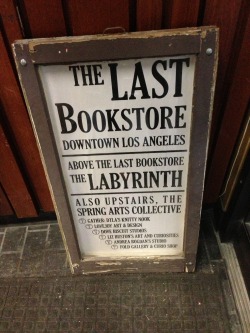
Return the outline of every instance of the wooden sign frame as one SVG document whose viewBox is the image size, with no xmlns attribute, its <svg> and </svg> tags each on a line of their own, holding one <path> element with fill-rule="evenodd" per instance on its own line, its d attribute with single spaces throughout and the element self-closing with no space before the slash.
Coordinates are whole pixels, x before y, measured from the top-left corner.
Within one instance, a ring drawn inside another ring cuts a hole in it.
<svg viewBox="0 0 250 333">
<path fill-rule="evenodd" d="M 36 39 L 32 40 L 21 40 L 14 43 L 13 47 L 16 64 L 21 84 L 46 174 L 62 235 L 67 252 L 72 273 L 81 274 L 116 272 L 150 272 L 154 271 L 163 272 L 169 271 L 176 272 L 193 272 L 195 268 L 204 178 L 208 141 L 217 65 L 218 41 L 218 29 L 214 27 L 196 28 L 119 34 L 117 35 L 101 35 L 78 37 Z M 194 88 L 192 99 L 192 113 L 188 172 L 185 214 L 185 224 L 183 246 L 183 253 L 179 255 L 113 256 L 101 256 L 81 255 L 72 213 L 67 195 L 65 182 L 60 164 L 59 158 L 45 96 L 38 71 L 40 66 L 109 61 L 163 57 L 175 57 L 185 55 L 195 55 Z"/>
</svg>

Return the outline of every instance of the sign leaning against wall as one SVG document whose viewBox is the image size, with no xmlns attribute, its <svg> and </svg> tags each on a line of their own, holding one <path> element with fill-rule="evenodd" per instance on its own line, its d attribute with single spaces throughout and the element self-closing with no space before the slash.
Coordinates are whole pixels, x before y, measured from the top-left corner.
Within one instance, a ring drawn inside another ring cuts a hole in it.
<svg viewBox="0 0 250 333">
<path fill-rule="evenodd" d="M 43 162 L 72 271 L 81 274 L 108 272 L 192 271 L 195 267 L 206 156 L 217 60 L 217 29 L 213 27 L 111 35 L 103 35 L 67 38 L 23 40 L 16 42 L 13 47 L 21 83 Z"/>
</svg>

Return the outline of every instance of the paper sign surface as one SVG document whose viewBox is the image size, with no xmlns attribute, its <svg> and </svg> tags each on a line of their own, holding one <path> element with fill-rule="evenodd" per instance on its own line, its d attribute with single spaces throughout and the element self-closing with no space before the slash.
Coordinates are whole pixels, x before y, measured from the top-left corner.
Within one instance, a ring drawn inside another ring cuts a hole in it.
<svg viewBox="0 0 250 333">
<path fill-rule="evenodd" d="M 196 57 L 191 55 L 164 57 L 57 65 L 39 66 L 39 73 L 44 92 L 61 169 L 65 183 L 65 187 L 80 249 L 82 256 L 100 256 L 104 257 L 131 256 L 182 255 L 183 249 L 189 156 L 195 64 Z"/>
</svg>

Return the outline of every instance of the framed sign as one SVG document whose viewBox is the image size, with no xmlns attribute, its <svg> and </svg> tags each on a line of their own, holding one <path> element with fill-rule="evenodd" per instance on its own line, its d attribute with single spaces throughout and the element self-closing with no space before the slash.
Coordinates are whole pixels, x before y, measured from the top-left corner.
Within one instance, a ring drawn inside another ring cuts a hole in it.
<svg viewBox="0 0 250 333">
<path fill-rule="evenodd" d="M 108 272 L 194 271 L 198 239 L 205 166 L 217 60 L 217 29 L 213 27 L 150 32 L 65 38 L 22 40 L 14 43 L 14 52 L 21 83 L 43 162 L 72 271 L 81 274 Z"/>
</svg>

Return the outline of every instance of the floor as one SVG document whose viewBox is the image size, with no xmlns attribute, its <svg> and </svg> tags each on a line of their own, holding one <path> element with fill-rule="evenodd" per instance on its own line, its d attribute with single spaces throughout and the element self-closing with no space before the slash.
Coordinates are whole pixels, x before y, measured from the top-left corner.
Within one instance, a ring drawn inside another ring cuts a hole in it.
<svg viewBox="0 0 250 333">
<path fill-rule="evenodd" d="M 0 227 L 0 332 L 9 333 L 105 333 L 169 333 L 242 333 L 241 325 L 224 262 L 221 256 L 209 217 L 205 214 L 202 219 L 196 272 L 191 274 L 182 273 L 148 274 L 135 274 L 79 276 L 71 276 L 59 229 L 56 221 L 16 226 Z"/>
</svg>

